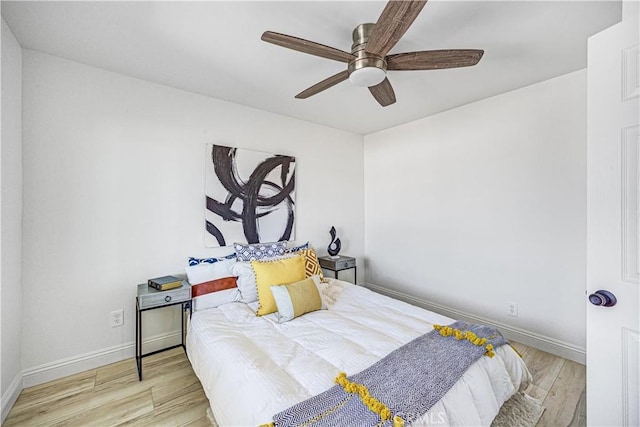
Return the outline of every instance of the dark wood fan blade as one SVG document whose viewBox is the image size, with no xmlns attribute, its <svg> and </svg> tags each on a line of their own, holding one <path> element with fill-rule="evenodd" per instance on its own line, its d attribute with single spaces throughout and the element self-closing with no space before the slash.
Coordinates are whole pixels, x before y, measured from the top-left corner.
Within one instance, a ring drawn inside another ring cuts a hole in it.
<svg viewBox="0 0 640 427">
<path fill-rule="evenodd" d="M 427 70 L 451 68 L 471 66 L 476 65 L 480 60 L 484 54 L 484 50 L 464 49 L 457 50 L 438 50 L 411 52 L 389 55 L 386 58 L 388 70 Z"/>
<path fill-rule="evenodd" d="M 325 58 L 347 63 L 356 58 L 350 53 L 314 42 L 292 36 L 268 31 L 263 33 L 261 38 L 263 41 L 278 45 L 287 48 L 299 51 L 305 53 Z"/>
<path fill-rule="evenodd" d="M 295 96 L 295 98 L 301 99 L 305 99 L 329 88 L 343 81 L 348 79 L 349 75 L 348 71 L 345 70 L 326 79 L 312 86 Z"/>
<path fill-rule="evenodd" d="M 392 104 L 396 102 L 395 94 L 393 89 L 388 79 L 386 78 L 382 82 L 375 86 L 368 87 L 371 93 L 381 106 L 385 107 Z"/>
<path fill-rule="evenodd" d="M 428 1 L 395 1 L 391 0 L 387 4 L 379 18 L 369 38 L 365 49 L 367 53 L 374 54 L 383 57 L 388 53 L 409 28 Z"/>
</svg>

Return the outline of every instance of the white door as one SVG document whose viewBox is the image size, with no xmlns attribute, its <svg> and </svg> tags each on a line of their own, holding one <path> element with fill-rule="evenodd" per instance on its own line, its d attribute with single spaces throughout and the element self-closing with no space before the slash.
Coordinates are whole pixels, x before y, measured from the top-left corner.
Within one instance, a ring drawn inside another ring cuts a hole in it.
<svg viewBox="0 0 640 427">
<path fill-rule="evenodd" d="M 593 294 L 599 290 L 610 291 L 617 299 L 617 304 L 611 307 L 597 306 L 587 301 L 587 424 L 593 426 L 640 426 L 640 341 L 639 226 L 638 205 L 640 201 L 639 193 L 640 139 L 639 125 L 640 77 L 640 52 L 637 1 L 624 1 L 622 22 L 590 38 L 588 45 L 588 124 L 587 281 L 587 295 Z M 598 303 L 598 296 L 592 296 L 593 301 Z"/>
</svg>

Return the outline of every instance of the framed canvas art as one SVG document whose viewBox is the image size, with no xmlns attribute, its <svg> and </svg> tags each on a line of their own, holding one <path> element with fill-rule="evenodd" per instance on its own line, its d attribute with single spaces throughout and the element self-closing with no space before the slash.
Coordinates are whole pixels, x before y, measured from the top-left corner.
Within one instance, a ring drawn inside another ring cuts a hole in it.
<svg viewBox="0 0 640 427">
<path fill-rule="evenodd" d="M 206 197 L 205 220 L 205 246 L 210 247 L 231 245 L 235 242 L 246 243 L 260 243 L 294 239 L 295 221 L 295 157 L 217 145 L 208 143 L 207 150 L 205 193 Z"/>
</svg>

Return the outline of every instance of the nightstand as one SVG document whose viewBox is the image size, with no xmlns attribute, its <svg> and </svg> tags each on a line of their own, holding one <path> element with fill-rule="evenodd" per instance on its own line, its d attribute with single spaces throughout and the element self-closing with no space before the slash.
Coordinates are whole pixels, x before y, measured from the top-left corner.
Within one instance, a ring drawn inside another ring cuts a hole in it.
<svg viewBox="0 0 640 427">
<path fill-rule="evenodd" d="M 319 263 L 322 268 L 329 270 L 334 272 L 334 278 L 338 280 L 338 272 L 343 270 L 354 269 L 354 283 L 357 282 L 357 274 L 356 259 L 352 257 L 344 256 L 338 256 L 338 258 L 332 258 L 328 256 L 319 257 Z"/>
<path fill-rule="evenodd" d="M 191 286 L 183 280 L 182 287 L 165 291 L 159 291 L 145 284 L 138 284 L 136 303 L 136 358 L 139 380 L 142 381 L 142 358 L 165 351 L 182 346 L 186 354 L 185 337 L 185 313 L 188 309 L 190 315 L 192 310 L 191 299 Z M 181 331 L 181 343 L 158 350 L 144 354 L 142 352 L 142 312 L 175 305 L 180 305 L 182 314 Z"/>
</svg>

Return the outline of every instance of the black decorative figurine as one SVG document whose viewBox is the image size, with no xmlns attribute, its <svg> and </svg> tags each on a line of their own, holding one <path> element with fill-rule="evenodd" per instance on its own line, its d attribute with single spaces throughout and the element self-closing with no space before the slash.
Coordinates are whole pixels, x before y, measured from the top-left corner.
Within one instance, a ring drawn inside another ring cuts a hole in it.
<svg viewBox="0 0 640 427">
<path fill-rule="evenodd" d="M 339 238 L 336 238 L 336 232 L 335 227 L 332 226 L 330 230 L 331 240 L 331 241 L 327 249 L 328 252 L 332 259 L 333 258 L 339 258 L 338 253 L 340 252 L 341 248 L 341 242 Z"/>
</svg>

